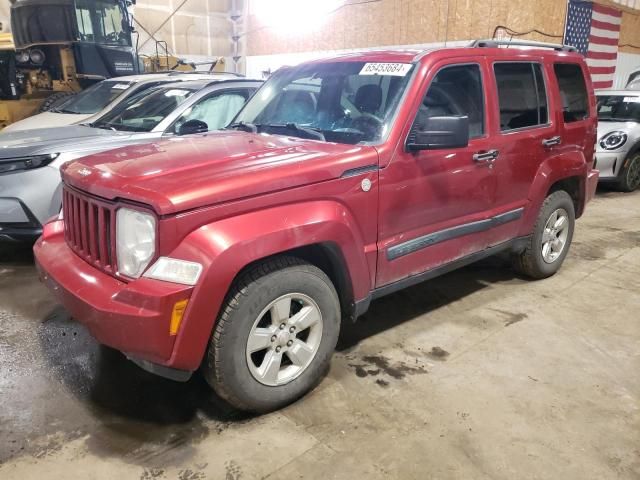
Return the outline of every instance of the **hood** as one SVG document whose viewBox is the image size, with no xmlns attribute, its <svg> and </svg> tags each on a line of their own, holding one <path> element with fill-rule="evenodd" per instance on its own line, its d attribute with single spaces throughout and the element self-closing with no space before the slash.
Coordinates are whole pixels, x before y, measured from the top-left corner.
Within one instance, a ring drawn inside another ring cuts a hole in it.
<svg viewBox="0 0 640 480">
<path fill-rule="evenodd" d="M 79 123 L 93 115 L 79 114 L 72 114 L 48 112 L 44 112 L 24 119 L 14 123 L 4 128 L 1 133 L 13 132 L 23 130 L 30 130 L 44 128 L 54 128 Z"/>
<path fill-rule="evenodd" d="M 70 152 L 86 150 L 94 150 L 103 144 L 108 148 L 113 148 L 121 145 L 119 141 L 126 142 L 136 135 L 130 132 L 118 132 L 79 125 L 73 125 L 64 127 L 39 129 L 0 133 L 0 160 L 41 154 Z"/>
<path fill-rule="evenodd" d="M 621 131 L 627 133 L 628 137 L 627 143 L 620 150 L 626 151 L 630 147 L 637 143 L 640 139 L 640 123 L 636 122 L 624 122 L 602 121 L 598 121 L 598 150 L 602 152 L 602 150 L 599 144 L 600 140 L 608 133 L 616 131 Z"/>
<path fill-rule="evenodd" d="M 122 148 L 86 157 L 63 166 L 62 175 L 65 182 L 79 189 L 109 200 L 121 198 L 151 205 L 158 214 L 165 215 L 196 208 L 339 178 L 345 171 L 378 163 L 377 149 L 369 146 L 338 144 L 273 135 L 255 134 L 233 131 L 222 131 L 200 136 L 175 137 L 158 142 Z"/>
</svg>

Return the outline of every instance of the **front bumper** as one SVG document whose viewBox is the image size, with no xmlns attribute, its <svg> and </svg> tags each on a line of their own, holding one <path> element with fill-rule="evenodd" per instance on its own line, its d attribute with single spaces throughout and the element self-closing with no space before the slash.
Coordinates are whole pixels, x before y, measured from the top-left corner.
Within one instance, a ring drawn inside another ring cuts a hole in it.
<svg viewBox="0 0 640 480">
<path fill-rule="evenodd" d="M 618 177 L 618 175 L 626 158 L 627 152 L 618 152 L 598 151 L 596 154 L 596 167 L 600 174 L 600 181 L 605 182 L 615 181 Z"/>
<path fill-rule="evenodd" d="M 15 236 L 22 237 L 19 231 L 32 230 L 34 234 L 38 234 L 33 239 L 37 238 L 40 232 L 33 230 L 38 229 L 50 218 L 60 212 L 61 204 L 61 187 L 60 174 L 57 167 L 49 165 L 39 168 L 0 175 L 0 226 L 7 230 L 16 230 Z"/>
<path fill-rule="evenodd" d="M 169 334 L 172 310 L 176 302 L 190 298 L 193 288 L 181 285 L 144 278 L 125 283 L 93 267 L 76 255 L 68 246 L 64 238 L 64 225 L 62 221 L 55 221 L 45 225 L 43 234 L 34 247 L 35 260 L 41 279 L 75 319 L 87 327 L 90 332 L 100 343 L 119 350 L 142 367 L 157 373 L 172 371 L 171 360 L 176 337 Z M 187 379 L 189 372 L 175 371 L 175 379 Z M 162 367 L 154 370 L 154 364 Z"/>
</svg>

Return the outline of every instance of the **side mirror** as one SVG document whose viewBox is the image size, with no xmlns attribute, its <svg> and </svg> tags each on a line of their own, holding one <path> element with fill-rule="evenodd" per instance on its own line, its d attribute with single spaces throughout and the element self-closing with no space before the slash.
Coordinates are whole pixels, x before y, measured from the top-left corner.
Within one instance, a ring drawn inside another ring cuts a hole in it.
<svg viewBox="0 0 640 480">
<path fill-rule="evenodd" d="M 407 151 L 413 151 L 455 148 L 460 148 L 468 146 L 469 140 L 469 120 L 467 116 L 439 116 L 437 117 L 427 117 L 421 126 L 413 128 L 407 140 Z"/>
<path fill-rule="evenodd" d="M 205 133 L 209 131 L 207 123 L 197 119 L 193 119 L 185 122 L 179 127 L 177 134 L 180 135 L 188 135 L 190 134 Z"/>
</svg>

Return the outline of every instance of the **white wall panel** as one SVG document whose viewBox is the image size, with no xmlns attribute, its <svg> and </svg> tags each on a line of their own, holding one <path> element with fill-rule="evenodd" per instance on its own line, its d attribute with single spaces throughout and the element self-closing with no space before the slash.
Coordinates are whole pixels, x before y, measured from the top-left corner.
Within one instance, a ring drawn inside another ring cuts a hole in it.
<svg viewBox="0 0 640 480">
<path fill-rule="evenodd" d="M 640 54 L 636 54 L 619 52 L 618 55 L 614 85 L 615 88 L 625 88 L 628 78 L 631 73 L 640 69 Z"/>
</svg>

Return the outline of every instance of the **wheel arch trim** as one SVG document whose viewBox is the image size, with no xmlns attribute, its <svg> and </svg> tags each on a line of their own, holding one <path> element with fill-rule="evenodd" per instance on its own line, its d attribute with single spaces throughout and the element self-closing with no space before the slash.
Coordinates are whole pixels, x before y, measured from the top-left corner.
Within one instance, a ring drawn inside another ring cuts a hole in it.
<svg viewBox="0 0 640 480">
<path fill-rule="evenodd" d="M 169 256 L 197 262 L 203 264 L 203 274 L 192 296 L 174 346 L 172 356 L 166 365 L 176 368 L 196 370 L 201 362 L 221 308 L 233 282 L 246 267 L 273 256 L 282 254 L 297 255 L 302 258 L 311 254 L 314 249 L 320 249 L 328 255 L 332 268 L 345 268 L 333 277 L 328 273 L 329 277 L 343 283 L 335 286 L 342 296 L 341 300 L 351 305 L 368 294 L 371 288 L 369 267 L 365 253 L 365 246 L 354 217 L 344 205 L 334 201 L 325 200 L 285 205 L 235 216 L 202 226 L 187 236 Z"/>
</svg>

